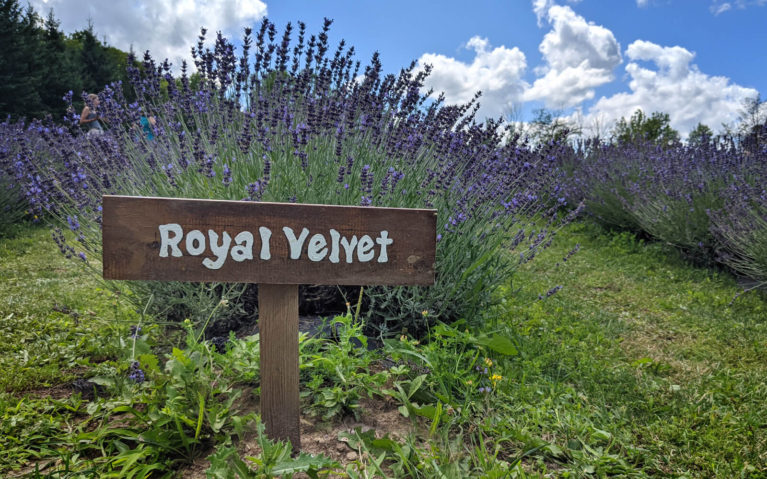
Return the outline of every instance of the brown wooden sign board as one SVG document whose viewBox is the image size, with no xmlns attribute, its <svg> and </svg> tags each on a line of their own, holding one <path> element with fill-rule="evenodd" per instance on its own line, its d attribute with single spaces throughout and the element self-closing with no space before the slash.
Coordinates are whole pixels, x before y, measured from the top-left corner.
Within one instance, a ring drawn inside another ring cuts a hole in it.
<svg viewBox="0 0 767 479">
<path fill-rule="evenodd" d="M 238 282 L 259 283 L 259 327 L 261 338 L 261 414 L 269 437 L 290 440 L 295 450 L 300 450 L 298 335 L 298 284 L 378 285 L 425 285 L 434 283 L 437 210 L 363 207 L 117 196 L 103 196 L 102 215 L 103 275 L 105 279 L 213 282 Z"/>
<path fill-rule="evenodd" d="M 433 284 L 435 274 L 436 210 L 293 204 L 116 196 L 103 196 L 103 271 L 105 279 L 267 283 L 271 284 L 394 285 Z"/>
</svg>

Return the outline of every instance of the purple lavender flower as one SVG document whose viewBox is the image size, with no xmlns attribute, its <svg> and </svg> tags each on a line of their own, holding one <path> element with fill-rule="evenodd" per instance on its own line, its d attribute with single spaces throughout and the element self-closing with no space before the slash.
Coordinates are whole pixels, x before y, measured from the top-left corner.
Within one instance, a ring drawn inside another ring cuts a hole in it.
<svg viewBox="0 0 767 479">
<path fill-rule="evenodd" d="M 71 230 L 74 232 L 79 230 L 81 226 L 78 220 L 77 216 L 73 216 L 67 215 L 67 221 Z"/>
<path fill-rule="evenodd" d="M 564 287 L 562 285 L 558 285 L 546 291 L 545 295 L 539 295 L 538 298 L 540 300 L 551 297 Z"/>
<path fill-rule="evenodd" d="M 129 371 L 129 378 L 136 383 L 139 384 L 143 383 L 145 380 L 145 372 L 141 369 L 139 361 L 132 361 Z"/>
<path fill-rule="evenodd" d="M 225 164 L 223 167 L 223 177 L 222 182 L 225 186 L 229 186 L 231 184 L 232 180 L 232 176 L 231 171 L 228 165 Z"/>
</svg>

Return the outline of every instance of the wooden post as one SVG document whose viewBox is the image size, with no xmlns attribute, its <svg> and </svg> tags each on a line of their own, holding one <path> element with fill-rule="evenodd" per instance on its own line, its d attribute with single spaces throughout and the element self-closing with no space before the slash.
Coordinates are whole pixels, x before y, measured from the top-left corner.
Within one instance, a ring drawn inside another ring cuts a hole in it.
<svg viewBox="0 0 767 479">
<path fill-rule="evenodd" d="M 299 372 L 298 336 L 298 284 L 259 284 L 259 313 L 261 392 L 260 398 L 261 412 L 267 436 L 273 439 L 290 440 L 294 451 L 300 451 Z"/>
</svg>

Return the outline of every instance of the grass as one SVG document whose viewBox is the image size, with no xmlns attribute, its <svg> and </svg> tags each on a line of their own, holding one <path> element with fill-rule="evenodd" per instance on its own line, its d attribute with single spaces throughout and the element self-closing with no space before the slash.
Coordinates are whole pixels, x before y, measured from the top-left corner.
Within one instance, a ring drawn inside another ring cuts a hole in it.
<svg viewBox="0 0 767 479">
<path fill-rule="evenodd" d="M 688 266 L 673 248 L 581 223 L 562 230 L 552 247 L 523 268 L 513 283 L 497 292 L 502 304 L 487 313 L 491 323 L 486 331 L 470 330 L 461 325 L 433 329 L 430 341 L 419 344 L 408 338 L 390 341 L 382 353 L 351 350 L 346 342 L 307 343 L 302 347 L 304 410 L 323 416 L 356 412 L 355 401 L 366 394 L 392 404 L 413 422 L 409 437 L 390 435 L 388 430 L 358 431 L 343 437 L 360 454 L 352 462 L 314 461 L 317 466 L 350 477 L 761 477 L 767 476 L 767 296 L 755 291 L 733 299 L 739 289 L 729 274 Z M 217 400 L 247 384 L 258 385 L 257 345 L 252 337 L 235 341 L 224 356 L 192 343 L 163 359 L 142 348 L 143 358 L 161 361 L 147 371 L 149 381 L 139 386 L 126 384 L 118 358 L 125 355 L 127 330 L 138 318 L 124 303 L 100 288 L 100 282 L 62 258 L 44 228 L 29 228 L 0 244 L 0 353 L 0 367 L 10 373 L 0 376 L 0 447 L 7 453 L 0 461 L 0 475 L 33 473 L 28 464 L 47 464 L 61 477 L 79 477 L 73 471 L 92 468 L 102 474 L 126 474 L 125 463 L 165 471 L 170 478 L 181 463 L 170 451 L 179 444 L 192 448 L 197 435 L 204 436 L 209 424 L 200 419 L 196 432 L 157 417 L 196 419 L 198 391 L 207 391 L 199 418 L 214 417 L 202 458 L 213 452 L 209 442 L 223 441 L 226 421 L 241 429 L 247 421 Z M 258 434 L 261 470 L 307 470 L 308 458 L 293 461 Z M 244 472 L 248 466 L 237 457 L 245 439 L 226 439 L 210 457 L 211 471 L 222 474 L 236 464 Z M 60 387 L 77 378 L 94 376 L 108 387 L 105 397 L 85 400 Z M 149 453 L 150 445 L 130 442 L 133 433 L 167 439 Z M 138 417 L 148 411 L 143 423 L 131 425 L 127 407 Z M 561 260 L 577 242 L 581 250 L 565 262 Z M 348 338 L 360 338 L 347 320 L 344 327 Z M 186 383 L 190 407 L 177 394 Z M 559 284 L 563 288 L 547 298 L 545 293 Z"/>
<path fill-rule="evenodd" d="M 0 299 L 0 334 L 3 339 L 0 343 L 0 367 L 6 374 L 0 375 L 0 389 L 9 392 L 20 392 L 71 382 L 93 363 L 115 357 L 112 340 L 118 332 L 120 323 L 135 321 L 135 315 L 109 292 L 101 288 L 101 284 L 94 276 L 85 274 L 62 256 L 51 239 L 49 230 L 42 226 L 28 225 L 12 238 L 0 240 Z"/>
<path fill-rule="evenodd" d="M 636 469 L 650 475 L 688 475 L 698 477 L 746 477 L 767 474 L 767 328 L 767 302 L 763 295 L 749 293 L 732 302 L 739 289 L 729 275 L 687 265 L 672 248 L 658 243 L 645 244 L 629 234 L 607 234 L 595 227 L 582 224 L 571 227 L 544 260 L 533 264 L 519 279 L 524 286 L 521 296 L 510 305 L 506 317 L 521 335 L 523 362 L 520 366 L 527 378 L 536 373 L 536 387 L 547 383 L 572 388 L 594 411 L 590 415 L 596 427 L 604 428 L 626 445 L 626 457 L 634 461 Z M 532 308 L 526 305 L 536 291 L 543 291 L 555 284 L 566 285 L 561 291 Z M 581 242 L 581 250 L 564 266 L 550 267 L 575 242 Z"/>
</svg>

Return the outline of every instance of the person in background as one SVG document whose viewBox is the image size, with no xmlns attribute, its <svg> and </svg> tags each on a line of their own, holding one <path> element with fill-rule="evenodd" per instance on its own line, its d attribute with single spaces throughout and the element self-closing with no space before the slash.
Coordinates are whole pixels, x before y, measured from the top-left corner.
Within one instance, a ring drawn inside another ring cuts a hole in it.
<svg viewBox="0 0 767 479">
<path fill-rule="evenodd" d="M 153 128 L 156 124 L 156 120 L 153 115 L 148 116 L 141 115 L 139 123 L 141 128 L 147 140 L 153 140 L 154 138 Z"/>
<path fill-rule="evenodd" d="M 79 124 L 87 129 L 87 135 L 91 136 L 94 135 L 98 135 L 103 133 L 103 127 L 97 112 L 97 108 L 99 104 L 99 97 L 95 94 L 92 93 L 87 95 L 86 104 L 83 109 L 80 117 Z"/>
</svg>

